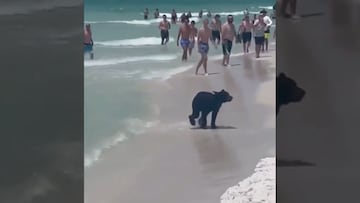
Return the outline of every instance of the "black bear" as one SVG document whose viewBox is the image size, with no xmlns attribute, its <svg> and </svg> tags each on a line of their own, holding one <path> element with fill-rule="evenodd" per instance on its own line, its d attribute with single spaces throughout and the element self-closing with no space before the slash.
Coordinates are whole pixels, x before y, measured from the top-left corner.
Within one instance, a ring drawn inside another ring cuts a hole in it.
<svg viewBox="0 0 360 203">
<path fill-rule="evenodd" d="M 298 102 L 302 100 L 305 94 L 305 92 L 302 88 L 298 87 L 296 82 L 292 79 L 288 77 L 283 73 L 280 73 L 278 77 L 277 75 L 276 82 L 276 113 L 277 115 L 279 111 L 281 106 L 293 102 Z"/>
<path fill-rule="evenodd" d="M 213 93 L 209 92 L 204 92 L 204 91 L 197 93 L 193 99 L 192 104 L 192 113 L 189 117 L 189 121 L 191 125 L 195 126 L 195 119 L 196 119 L 200 116 L 200 112 L 201 112 L 201 116 L 199 120 L 198 121 L 201 128 L 205 129 L 207 125 L 207 117 L 210 112 L 212 112 L 211 124 L 211 128 L 214 129 L 216 128 L 216 123 L 215 125 L 217 115 L 219 110 L 223 103 L 232 101 L 233 97 L 226 91 L 225 90 L 221 90 L 220 92 L 213 91 Z"/>
</svg>

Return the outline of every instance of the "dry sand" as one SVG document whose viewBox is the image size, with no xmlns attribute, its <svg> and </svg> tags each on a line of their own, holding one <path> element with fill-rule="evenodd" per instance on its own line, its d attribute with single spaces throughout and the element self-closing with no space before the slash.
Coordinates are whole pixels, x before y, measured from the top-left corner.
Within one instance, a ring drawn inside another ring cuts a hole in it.
<svg viewBox="0 0 360 203">
<path fill-rule="evenodd" d="M 158 125 L 150 129 L 145 133 L 132 138 L 105 152 L 97 163 L 85 171 L 85 203 L 142 203 L 146 202 L 167 203 L 220 203 L 220 197 L 227 188 L 250 176 L 258 161 L 263 157 L 275 157 L 275 52 L 273 46 L 272 51 L 265 53 L 263 58 L 255 60 L 253 53 L 246 56 L 234 56 L 231 60 L 231 64 L 239 64 L 228 68 L 222 67 L 220 61 L 211 61 L 209 65 L 209 76 L 194 76 L 194 69 L 179 74 L 165 81 L 148 81 L 143 84 L 149 91 L 149 102 L 154 104 L 154 119 L 159 121 Z M 218 115 L 217 124 L 220 129 L 214 130 L 192 129 L 186 117 L 191 113 L 191 102 L 194 95 L 199 91 L 218 91 L 222 89 L 226 90 L 235 97 L 232 102 L 224 104 Z"/>
</svg>

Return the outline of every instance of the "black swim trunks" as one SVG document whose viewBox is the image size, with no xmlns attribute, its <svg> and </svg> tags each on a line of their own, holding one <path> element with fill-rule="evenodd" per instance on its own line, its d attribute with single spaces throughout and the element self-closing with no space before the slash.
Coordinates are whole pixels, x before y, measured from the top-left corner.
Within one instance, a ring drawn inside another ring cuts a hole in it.
<svg viewBox="0 0 360 203">
<path fill-rule="evenodd" d="M 265 40 L 265 37 L 263 36 L 259 37 L 254 37 L 255 39 L 255 44 L 258 45 L 263 45 Z"/>
<path fill-rule="evenodd" d="M 225 55 L 230 55 L 232 47 L 232 41 L 225 39 L 224 40 L 224 41 L 222 45 L 223 53 Z"/>
<path fill-rule="evenodd" d="M 173 23 L 176 22 L 176 16 L 171 16 L 171 19 Z"/>
<path fill-rule="evenodd" d="M 216 39 L 220 40 L 220 31 L 218 30 L 212 30 L 212 40 L 215 41 Z"/>
<path fill-rule="evenodd" d="M 252 33 L 250 32 L 244 32 L 243 31 L 242 36 L 243 43 L 250 42 L 251 42 Z"/>
<path fill-rule="evenodd" d="M 161 33 L 160 31 L 162 42 L 164 39 L 168 40 L 169 36 L 169 31 L 167 30 L 161 30 Z"/>
</svg>

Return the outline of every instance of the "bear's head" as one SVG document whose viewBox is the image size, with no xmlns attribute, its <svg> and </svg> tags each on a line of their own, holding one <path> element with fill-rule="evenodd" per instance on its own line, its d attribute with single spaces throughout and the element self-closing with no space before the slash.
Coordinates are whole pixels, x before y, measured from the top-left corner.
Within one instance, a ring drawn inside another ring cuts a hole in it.
<svg viewBox="0 0 360 203">
<path fill-rule="evenodd" d="M 228 102 L 232 101 L 233 97 L 226 91 L 224 89 L 219 92 L 213 91 L 214 94 L 217 100 L 218 101 L 222 103 L 227 102 Z"/>
<path fill-rule="evenodd" d="M 296 82 L 292 79 L 288 77 L 283 73 L 279 73 L 281 74 L 276 78 L 276 106 L 277 112 L 278 112 L 281 105 L 285 105 L 294 102 L 298 102 L 302 100 L 305 94 L 305 92 L 302 88 L 298 87 Z"/>
</svg>

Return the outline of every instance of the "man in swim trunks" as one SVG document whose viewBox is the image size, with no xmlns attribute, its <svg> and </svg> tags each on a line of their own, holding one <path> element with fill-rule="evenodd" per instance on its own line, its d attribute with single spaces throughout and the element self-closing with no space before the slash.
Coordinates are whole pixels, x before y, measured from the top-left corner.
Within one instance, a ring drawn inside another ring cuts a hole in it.
<svg viewBox="0 0 360 203">
<path fill-rule="evenodd" d="M 228 15 L 227 18 L 227 22 L 222 25 L 221 32 L 222 41 L 223 57 L 223 65 L 225 66 L 229 66 L 229 61 L 232 47 L 233 41 L 236 36 L 236 31 L 235 27 L 233 23 L 233 15 Z"/>
<path fill-rule="evenodd" d="M 221 15 L 217 14 L 213 17 L 215 18 L 211 21 L 210 27 L 212 31 L 211 30 L 212 34 L 211 41 L 213 42 L 215 46 L 220 44 L 221 36 L 221 23 L 220 16 Z"/>
<path fill-rule="evenodd" d="M 197 42 L 198 46 L 198 50 L 201 55 L 201 58 L 196 68 L 196 72 L 195 73 L 197 76 L 198 72 L 198 71 L 201 65 L 203 65 L 205 73 L 205 77 L 206 76 L 208 75 L 207 68 L 207 64 L 208 56 L 207 56 L 209 49 L 209 41 L 211 37 L 211 31 L 208 25 L 209 25 L 209 21 L 208 19 L 204 19 L 203 23 L 203 27 L 201 27 L 198 34 L 198 38 Z"/>
<path fill-rule="evenodd" d="M 264 43 L 265 37 L 265 30 L 267 26 L 266 22 L 265 24 L 263 17 L 265 16 L 262 14 L 261 13 L 256 21 L 255 19 L 254 26 L 254 30 L 255 46 L 256 58 L 259 58 L 261 47 Z"/>
<path fill-rule="evenodd" d="M 197 37 L 198 33 L 198 31 L 195 25 L 195 21 L 191 21 L 190 28 L 191 28 L 190 39 L 189 52 L 189 56 L 191 56 L 192 52 L 193 47 L 194 49 L 195 41 L 196 41 L 195 37 Z"/>
<path fill-rule="evenodd" d="M 251 44 L 252 33 L 253 25 L 250 21 L 250 19 L 249 15 L 246 15 L 244 19 L 239 27 L 239 32 L 243 33 L 242 34 L 243 47 L 244 53 L 248 53 L 249 52 L 249 48 Z"/>
<path fill-rule="evenodd" d="M 173 9 L 171 15 L 171 20 L 172 24 L 176 24 L 177 20 L 177 14 L 175 10 L 176 9 Z"/>
<path fill-rule="evenodd" d="M 268 51 L 268 43 L 270 36 L 270 28 L 272 24 L 272 21 L 270 17 L 268 15 L 267 17 L 267 12 L 264 8 L 263 10 L 259 12 L 262 14 L 263 18 L 264 21 L 267 26 L 266 25 L 264 36 L 265 37 L 264 44 L 262 46 L 262 52 L 264 52 L 264 47 L 265 45 L 265 50 Z"/>
<path fill-rule="evenodd" d="M 166 44 L 169 40 L 169 30 L 171 27 L 170 23 L 167 19 L 167 16 L 165 15 L 163 15 L 163 22 L 162 20 L 159 24 L 159 26 L 161 37 L 161 45 L 162 45 Z M 165 42 L 163 41 L 166 40 Z"/>
<path fill-rule="evenodd" d="M 89 53 L 90 53 L 90 59 L 94 59 L 93 49 L 93 45 L 92 34 L 90 24 L 86 24 L 84 31 L 84 54 Z"/>
<path fill-rule="evenodd" d="M 149 11 L 147 7 L 144 11 L 144 19 L 147 20 L 148 19 Z"/>
<path fill-rule="evenodd" d="M 189 41 L 191 30 L 189 23 L 189 19 L 186 17 L 184 19 L 184 23 L 180 26 L 177 39 L 177 46 L 179 46 L 179 42 L 180 40 L 180 44 L 183 50 L 182 62 L 187 60 L 187 55 L 188 49 L 190 45 L 190 39 Z M 181 36 L 181 40 L 180 38 Z"/>
</svg>

